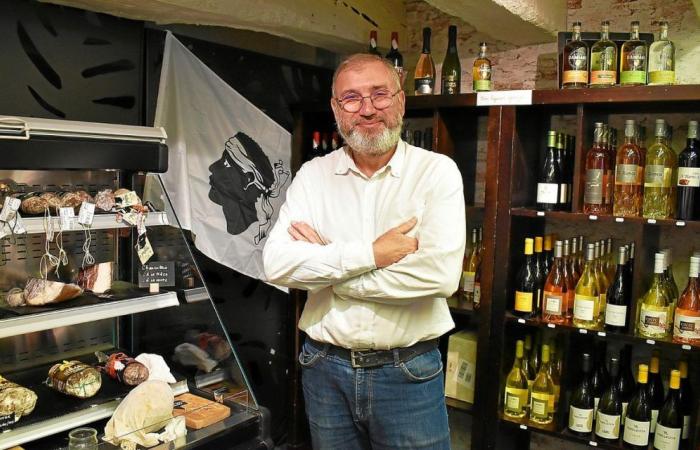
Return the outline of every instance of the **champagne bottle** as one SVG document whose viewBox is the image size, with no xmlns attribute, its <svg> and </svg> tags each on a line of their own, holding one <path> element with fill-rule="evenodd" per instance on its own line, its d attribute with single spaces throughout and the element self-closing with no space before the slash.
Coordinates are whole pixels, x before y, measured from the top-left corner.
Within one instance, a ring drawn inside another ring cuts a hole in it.
<svg viewBox="0 0 700 450">
<path fill-rule="evenodd" d="M 678 450 L 680 446 L 682 434 L 683 420 L 679 395 L 680 381 L 680 372 L 672 369 L 671 373 L 668 394 L 659 413 L 654 440 L 653 446 L 655 450 Z"/>
<path fill-rule="evenodd" d="M 627 408 L 624 426 L 623 441 L 626 448 L 637 450 L 647 450 L 649 439 L 649 432 L 651 424 L 651 411 L 647 394 L 648 366 L 640 363 L 638 371 L 638 384 L 637 389 Z"/>
<path fill-rule="evenodd" d="M 658 351 L 654 351 L 650 360 L 648 381 L 647 385 L 649 402 L 651 411 L 651 418 L 650 433 L 654 434 L 659 412 L 664 402 L 664 389 L 660 374 L 660 364 Z"/>
<path fill-rule="evenodd" d="M 371 30 L 370 33 L 370 37 L 368 49 L 368 53 L 378 56 L 382 56 L 381 55 L 377 47 L 377 30 Z"/>
<path fill-rule="evenodd" d="M 700 285 L 698 281 L 698 274 L 700 267 L 700 258 L 694 256 L 690 258 L 689 276 L 687 285 L 679 299 L 675 313 L 673 339 L 676 342 L 696 345 L 700 344 Z"/>
<path fill-rule="evenodd" d="M 528 237 L 525 241 L 525 262 L 521 267 L 516 277 L 516 284 L 515 299 L 513 313 L 520 317 L 525 317 L 529 318 L 535 315 L 537 288 L 538 283 L 536 262 L 533 253 L 534 240 Z"/>
<path fill-rule="evenodd" d="M 626 265 L 627 261 L 627 254 L 625 245 L 619 248 L 617 269 L 614 276 L 613 281 L 609 286 L 606 299 L 607 303 L 605 317 L 605 327 L 606 331 L 624 332 L 627 326 L 629 289 L 631 291 L 631 286 L 628 282 Z"/>
<path fill-rule="evenodd" d="M 643 200 L 643 216 L 647 218 L 662 219 L 674 217 L 675 201 L 674 195 L 677 166 L 677 156 L 667 143 L 666 124 L 663 119 L 657 119 L 655 130 L 656 141 L 648 148 L 646 156 L 645 176 Z"/>
<path fill-rule="evenodd" d="M 431 53 L 430 43 L 431 35 L 431 30 L 428 26 L 423 29 L 423 48 L 414 72 L 415 91 L 415 95 L 430 95 L 434 93 L 435 73 L 435 68 Z"/>
<path fill-rule="evenodd" d="M 567 282 L 562 252 L 562 241 L 556 241 L 555 245 L 554 262 L 545 282 L 544 289 L 542 315 L 543 321 L 553 323 L 564 324 L 567 320 L 566 313 L 569 307 L 567 303 L 569 296 L 569 286 Z"/>
<path fill-rule="evenodd" d="M 660 28 L 659 39 L 651 44 L 649 50 L 649 85 L 671 85 L 675 83 L 675 47 L 672 41 L 668 40 L 668 22 L 664 21 L 659 21 Z"/>
<path fill-rule="evenodd" d="M 480 42 L 480 49 L 478 57 L 474 61 L 472 73 L 473 83 L 473 91 L 476 92 L 492 90 L 492 69 L 491 62 L 488 58 L 487 51 L 487 44 L 484 42 Z"/>
<path fill-rule="evenodd" d="M 551 424 L 553 421 L 554 408 L 553 408 L 555 392 L 553 382 L 549 374 L 549 365 L 550 361 L 549 346 L 545 344 L 542 347 L 542 363 L 536 378 L 532 385 L 531 394 L 530 417 L 530 421 L 536 424 L 541 425 Z"/>
<path fill-rule="evenodd" d="M 549 131 L 547 139 L 547 148 L 545 154 L 545 160 L 538 179 L 536 200 L 537 204 L 537 209 L 547 211 L 553 211 L 558 209 L 561 185 L 563 179 L 560 165 L 558 164 L 556 156 L 557 150 L 557 131 Z"/>
<path fill-rule="evenodd" d="M 700 216 L 700 143 L 698 140 L 698 121 L 690 121 L 688 125 L 687 146 L 680 154 L 678 163 L 677 194 L 677 200 L 676 217 L 681 220 L 697 220 Z"/>
<path fill-rule="evenodd" d="M 528 380 L 522 366 L 524 351 L 524 344 L 522 340 L 516 341 L 516 353 L 513 366 L 506 379 L 504 406 L 504 415 L 510 419 L 519 420 L 524 419 L 527 413 L 528 391 Z"/>
<path fill-rule="evenodd" d="M 586 262 L 581 276 L 575 288 L 574 307 L 573 323 L 576 327 L 594 329 L 598 326 L 598 320 L 600 308 L 599 284 L 595 272 L 594 244 L 589 243 L 587 247 L 586 256 Z"/>
<path fill-rule="evenodd" d="M 611 382 L 605 363 L 607 354 L 607 345 L 605 341 L 597 341 L 595 347 L 595 357 L 593 361 L 594 367 L 591 376 L 591 387 L 593 392 L 594 402 L 594 412 L 597 410 L 601 396 Z"/>
<path fill-rule="evenodd" d="M 684 448 L 690 448 L 690 444 L 689 440 L 690 436 L 691 421 L 691 417 L 694 411 L 694 398 L 691 385 L 688 379 L 688 361 L 682 358 L 679 363 L 680 381 L 679 397 L 680 397 L 681 412 L 683 417 L 683 424 L 681 440 Z"/>
<path fill-rule="evenodd" d="M 571 397 L 569 409 L 568 429 L 574 434 L 585 437 L 589 436 L 593 428 L 594 408 L 594 404 L 593 389 L 591 383 L 590 375 L 592 363 L 591 356 L 585 352 L 582 356 L 582 371 L 581 380 L 573 391 Z"/>
<path fill-rule="evenodd" d="M 597 411 L 595 433 L 597 439 L 604 442 L 617 443 L 620 433 L 622 411 L 622 407 L 617 380 L 619 375 L 620 363 L 618 358 L 614 357 L 610 359 L 610 374 L 613 381 L 610 383 L 600 399 Z"/>
<path fill-rule="evenodd" d="M 442 84 L 441 94 L 448 95 L 459 94 L 461 89 L 461 66 L 458 53 L 456 40 L 457 36 L 457 27 L 451 24 L 448 29 L 448 46 L 444 60 L 443 60 L 441 76 Z"/>
<path fill-rule="evenodd" d="M 391 62 L 399 76 L 400 84 L 402 87 L 405 78 L 405 74 L 403 61 L 403 57 L 398 48 L 398 32 L 392 32 L 391 37 L 391 47 L 390 51 L 386 54 L 385 58 Z"/>
<path fill-rule="evenodd" d="M 638 301 L 639 319 L 637 322 L 637 331 L 639 335 L 649 338 L 665 338 L 669 336 L 670 326 L 672 318 L 669 309 L 670 301 L 663 280 L 663 273 L 664 257 L 663 253 L 656 253 L 655 258 L 655 262 L 654 275 L 651 287 Z"/>
</svg>

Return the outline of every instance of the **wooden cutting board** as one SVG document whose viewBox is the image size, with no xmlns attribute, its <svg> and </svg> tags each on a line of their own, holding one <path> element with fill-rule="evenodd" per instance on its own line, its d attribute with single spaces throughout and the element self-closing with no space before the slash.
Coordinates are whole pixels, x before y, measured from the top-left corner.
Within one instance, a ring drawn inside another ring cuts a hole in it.
<svg viewBox="0 0 700 450">
<path fill-rule="evenodd" d="M 187 427 L 193 429 L 200 429 L 222 420 L 230 416 L 230 408 L 224 405 L 190 393 L 186 393 L 175 397 L 175 403 L 173 411 L 173 416 L 185 416 Z"/>
</svg>

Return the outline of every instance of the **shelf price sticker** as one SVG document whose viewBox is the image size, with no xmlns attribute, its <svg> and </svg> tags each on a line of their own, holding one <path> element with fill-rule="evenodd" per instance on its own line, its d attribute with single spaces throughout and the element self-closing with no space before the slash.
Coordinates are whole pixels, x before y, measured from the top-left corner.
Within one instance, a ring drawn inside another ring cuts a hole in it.
<svg viewBox="0 0 700 450">
<path fill-rule="evenodd" d="M 512 105 L 532 105 L 532 90 L 507 90 L 505 91 L 500 91 L 478 92 L 476 102 L 477 106 L 489 106 Z"/>
<path fill-rule="evenodd" d="M 517 319 L 518 323 L 524 324 L 526 323 L 525 319 L 519 318 Z"/>
<path fill-rule="evenodd" d="M 622 217 L 617 217 L 616 216 L 615 221 L 619 223 L 623 223 L 624 222 L 624 218 Z"/>
<path fill-rule="evenodd" d="M 589 215 L 589 220 L 594 221 L 598 220 L 598 216 L 596 215 Z"/>
<path fill-rule="evenodd" d="M 649 224 L 655 224 L 657 223 L 656 219 L 648 219 L 647 222 Z"/>
<path fill-rule="evenodd" d="M 175 261 L 158 261 L 145 264 L 138 270 L 138 277 L 139 287 L 149 287 L 150 283 L 156 283 L 162 286 L 175 286 Z"/>
<path fill-rule="evenodd" d="M 600 331 L 597 333 L 599 337 L 606 337 L 606 332 L 605 332 Z"/>
<path fill-rule="evenodd" d="M 17 198 L 9 197 L 9 196 L 5 198 L 2 210 L 0 212 L 0 221 L 5 222 L 10 222 L 14 218 L 18 211 L 21 204 L 21 200 Z"/>
<path fill-rule="evenodd" d="M 556 326 L 556 325 L 552 323 L 548 323 L 547 326 L 550 328 L 554 329 Z"/>
<path fill-rule="evenodd" d="M 60 223 L 61 231 L 64 231 L 72 229 L 75 218 L 75 213 L 73 207 L 61 207 L 59 210 Z"/>
<path fill-rule="evenodd" d="M 655 340 L 651 339 L 647 339 L 646 342 L 646 343 L 650 345 L 654 345 L 656 344 Z"/>
<path fill-rule="evenodd" d="M 521 428 L 519 429 L 526 430 L 529 428 L 525 425 L 521 424 L 519 427 Z"/>
<path fill-rule="evenodd" d="M 589 441 L 589 446 L 595 447 L 599 446 L 598 445 L 596 441 Z"/>
<path fill-rule="evenodd" d="M 683 344 L 682 347 L 683 350 L 691 350 L 692 348 L 691 346 L 687 344 Z"/>
<path fill-rule="evenodd" d="M 588 332 L 588 330 L 586 329 L 579 329 L 579 333 L 582 334 L 587 334 Z"/>
<path fill-rule="evenodd" d="M 537 211 L 536 213 L 538 217 L 543 217 L 545 216 L 545 212 L 543 211 Z"/>
<path fill-rule="evenodd" d="M 679 221 L 681 220 L 675 222 L 676 226 L 680 227 L 684 227 L 686 224 L 686 222 L 684 221 Z"/>
<path fill-rule="evenodd" d="M 78 219 L 78 223 L 79 223 L 85 226 L 91 226 L 93 222 L 95 207 L 94 203 L 87 202 L 83 202 L 80 209 Z"/>
</svg>

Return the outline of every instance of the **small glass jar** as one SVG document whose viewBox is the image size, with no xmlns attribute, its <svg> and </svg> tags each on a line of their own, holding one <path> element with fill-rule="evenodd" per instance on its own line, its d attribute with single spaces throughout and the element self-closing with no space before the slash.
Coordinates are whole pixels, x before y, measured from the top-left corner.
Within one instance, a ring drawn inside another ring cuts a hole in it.
<svg viewBox="0 0 700 450">
<path fill-rule="evenodd" d="M 98 448 L 97 430 L 91 428 L 83 427 L 81 428 L 77 428 L 69 432 L 69 441 L 68 450 L 97 450 Z"/>
</svg>

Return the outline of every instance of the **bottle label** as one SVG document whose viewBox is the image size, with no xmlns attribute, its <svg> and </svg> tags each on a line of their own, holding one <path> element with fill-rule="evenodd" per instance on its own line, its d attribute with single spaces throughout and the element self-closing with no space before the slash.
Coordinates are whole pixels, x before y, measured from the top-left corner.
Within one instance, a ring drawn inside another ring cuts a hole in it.
<svg viewBox="0 0 700 450">
<path fill-rule="evenodd" d="M 625 71 L 621 72 L 620 77 L 620 84 L 646 84 L 646 71 L 631 70 L 629 71 Z"/>
<path fill-rule="evenodd" d="M 442 94 L 459 94 L 459 81 L 455 75 L 449 75 L 443 78 L 442 87 Z"/>
<path fill-rule="evenodd" d="M 650 164 L 645 167 L 645 187 L 670 188 L 671 186 L 672 169 L 668 168 L 663 165 Z"/>
<path fill-rule="evenodd" d="M 563 84 L 583 83 L 588 84 L 588 70 L 567 70 L 563 72 L 562 80 Z"/>
<path fill-rule="evenodd" d="M 616 82 L 616 71 L 612 70 L 602 70 L 598 71 L 591 71 L 590 84 L 593 85 L 614 85 Z"/>
<path fill-rule="evenodd" d="M 681 436 L 682 432 L 680 428 L 671 428 L 658 424 L 656 428 L 654 442 L 654 448 L 658 450 L 677 450 L 680 445 Z"/>
<path fill-rule="evenodd" d="M 655 337 L 666 333 L 668 324 L 668 308 L 648 305 L 643 303 L 641 307 L 639 323 L 639 331 L 642 335 Z"/>
<path fill-rule="evenodd" d="M 505 394 L 505 404 L 507 409 L 513 412 L 517 413 L 521 413 L 527 405 L 528 393 L 528 389 L 524 389 L 507 387 Z"/>
<path fill-rule="evenodd" d="M 628 403 L 622 402 L 622 407 L 621 422 L 623 426 L 625 424 L 626 410 L 627 412 Z"/>
<path fill-rule="evenodd" d="M 675 71 L 660 70 L 662 71 L 649 71 L 649 84 L 675 84 Z"/>
<path fill-rule="evenodd" d="M 564 183 L 560 185 L 560 189 L 559 204 L 565 204 L 567 203 L 568 193 L 568 185 Z"/>
<path fill-rule="evenodd" d="M 565 70 L 564 74 L 566 75 L 567 72 L 582 72 L 586 76 L 586 80 L 583 82 L 587 82 L 587 75 L 588 71 L 587 69 L 588 49 L 582 45 L 581 47 L 575 48 L 569 55 L 568 59 L 569 67 L 574 70 Z"/>
<path fill-rule="evenodd" d="M 589 321 L 593 320 L 594 316 L 595 304 L 597 297 L 579 294 L 575 294 L 574 301 L 574 318 L 578 320 Z"/>
<path fill-rule="evenodd" d="M 656 410 L 652 409 L 651 412 L 650 432 L 650 433 L 654 433 L 657 423 L 659 412 L 659 410 Z"/>
<path fill-rule="evenodd" d="M 516 291 L 515 296 L 515 310 L 519 312 L 533 312 L 533 293 L 527 292 Z"/>
<path fill-rule="evenodd" d="M 563 295 L 559 293 L 555 293 L 548 291 L 544 291 L 544 310 L 546 314 L 551 315 L 557 316 L 561 316 L 562 314 Z"/>
<path fill-rule="evenodd" d="M 434 78 L 430 77 L 431 78 L 415 78 L 415 95 L 429 95 L 433 94 L 434 84 Z"/>
<path fill-rule="evenodd" d="M 678 178 L 677 185 L 684 187 L 700 187 L 700 168 L 694 167 L 678 167 Z"/>
<path fill-rule="evenodd" d="M 614 415 L 609 415 L 598 411 L 597 414 L 596 427 L 595 434 L 600 437 L 607 439 L 619 439 L 620 425 L 621 420 L 620 416 Z"/>
<path fill-rule="evenodd" d="M 551 411 L 551 407 L 550 406 L 553 402 L 553 395 L 544 393 L 534 393 L 534 391 L 531 395 L 531 415 L 537 418 L 542 419 L 546 419 Z"/>
<path fill-rule="evenodd" d="M 475 306 L 480 304 L 481 290 L 480 286 L 480 282 L 475 282 L 474 287 L 474 291 L 473 302 Z"/>
<path fill-rule="evenodd" d="M 558 200 L 559 190 L 559 185 L 555 183 L 538 183 L 537 188 L 537 203 L 548 204 L 557 204 L 559 199 Z"/>
<path fill-rule="evenodd" d="M 575 432 L 588 433 L 592 431 L 594 413 L 593 409 L 582 409 L 572 406 L 570 406 L 568 427 Z"/>
<path fill-rule="evenodd" d="M 675 314 L 674 329 L 673 333 L 675 337 L 680 337 L 685 339 L 700 340 L 700 316 L 695 315 L 691 312 L 683 309 L 677 308 Z"/>
<path fill-rule="evenodd" d="M 491 80 L 474 80 L 473 85 L 473 90 L 476 91 L 490 91 L 491 89 Z"/>
<path fill-rule="evenodd" d="M 616 164 L 615 185 L 641 185 L 641 181 L 638 177 L 639 173 L 639 166 L 635 164 Z"/>
<path fill-rule="evenodd" d="M 594 418 L 596 413 L 597 413 L 599 401 L 600 401 L 600 397 L 594 397 Z"/>
<path fill-rule="evenodd" d="M 584 196 L 584 203 L 593 204 L 603 204 L 603 193 L 604 171 L 601 169 L 588 169 L 586 172 L 586 176 Z"/>
<path fill-rule="evenodd" d="M 646 446 L 648 445 L 648 441 L 650 428 L 650 422 L 646 421 L 645 422 L 637 421 L 628 417 L 625 421 L 624 428 L 623 441 L 631 445 Z"/>
<path fill-rule="evenodd" d="M 682 439 L 684 440 L 688 439 L 689 435 L 690 427 L 691 416 L 683 416 L 682 435 Z"/>
<path fill-rule="evenodd" d="M 473 293 L 474 289 L 475 276 L 475 272 L 465 271 L 463 273 L 463 291 L 466 293 Z"/>
<path fill-rule="evenodd" d="M 623 305 L 607 304 L 605 312 L 605 325 L 624 327 L 626 324 L 627 305 Z"/>
</svg>

